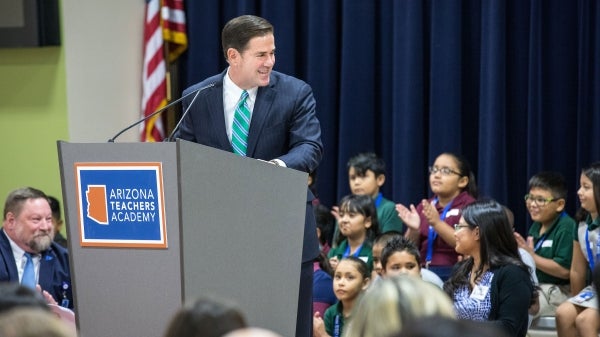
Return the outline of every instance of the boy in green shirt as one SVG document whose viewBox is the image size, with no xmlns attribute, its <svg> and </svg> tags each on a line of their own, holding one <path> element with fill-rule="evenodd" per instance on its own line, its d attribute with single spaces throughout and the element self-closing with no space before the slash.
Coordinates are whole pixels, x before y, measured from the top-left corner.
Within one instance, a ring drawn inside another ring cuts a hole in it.
<svg viewBox="0 0 600 337">
<path fill-rule="evenodd" d="M 368 195 L 374 200 L 381 233 L 392 231 L 403 233 L 403 224 L 395 208 L 395 203 L 383 197 L 380 189 L 383 185 L 385 181 L 385 162 L 374 153 L 360 153 L 349 160 L 347 164 L 350 190 L 352 194 L 359 195 Z M 338 218 L 337 214 L 338 210 L 335 206 L 333 210 L 334 215 Z M 336 239 L 338 235 L 337 225 L 336 227 Z"/>
<path fill-rule="evenodd" d="M 544 294 L 540 297 L 540 310 L 538 315 L 554 315 L 556 308 L 560 303 L 568 298 L 569 286 L 569 276 L 572 257 L 574 229 L 576 225 L 575 221 L 564 211 L 566 200 L 567 191 L 565 179 L 559 172 L 540 172 L 532 177 L 529 182 L 529 192 L 525 197 L 525 203 L 533 222 L 526 241 L 517 232 L 515 236 L 520 247 L 528 251 L 534 259 L 536 266 L 536 274 Z"/>
</svg>

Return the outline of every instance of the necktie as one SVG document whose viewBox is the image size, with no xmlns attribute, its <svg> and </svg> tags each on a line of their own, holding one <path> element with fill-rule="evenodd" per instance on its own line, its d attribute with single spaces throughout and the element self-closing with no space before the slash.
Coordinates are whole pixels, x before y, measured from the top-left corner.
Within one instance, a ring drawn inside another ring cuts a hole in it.
<svg viewBox="0 0 600 337">
<path fill-rule="evenodd" d="M 30 288 L 35 289 L 36 286 L 35 269 L 32 257 L 33 256 L 29 253 L 25 252 L 25 256 L 27 260 L 25 266 L 22 277 L 21 284 Z"/>
<path fill-rule="evenodd" d="M 237 106 L 234 114 L 234 118 L 232 128 L 232 142 L 233 152 L 241 156 L 246 156 L 248 134 L 250 122 L 250 111 L 247 103 L 248 93 L 245 89 L 242 93 L 240 100 Z"/>
</svg>

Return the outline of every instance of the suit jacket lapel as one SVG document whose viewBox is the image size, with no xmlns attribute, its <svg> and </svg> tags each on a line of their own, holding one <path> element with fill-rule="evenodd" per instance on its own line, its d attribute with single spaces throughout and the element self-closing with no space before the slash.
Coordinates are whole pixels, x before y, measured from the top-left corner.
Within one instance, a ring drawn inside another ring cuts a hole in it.
<svg viewBox="0 0 600 337">
<path fill-rule="evenodd" d="M 48 289 L 52 284 L 52 276 L 54 273 L 54 268 L 55 264 L 53 260 L 55 258 L 51 251 L 46 251 L 41 254 L 38 282 L 44 289 Z M 60 299 L 56 299 L 54 300 L 60 301 Z"/>
<path fill-rule="evenodd" d="M 247 154 L 248 157 L 254 157 L 254 152 L 265 122 L 268 118 L 271 112 L 271 108 L 276 95 L 276 90 L 273 88 L 275 79 L 272 75 L 271 77 L 269 86 L 263 87 L 258 87 L 257 96 L 252 115 L 249 132 Z"/>
<path fill-rule="evenodd" d="M 215 87 L 208 89 L 211 90 L 207 100 L 207 111 L 209 111 L 211 121 L 213 121 L 211 130 L 206 130 L 206 132 L 213 133 L 218 141 L 221 149 L 232 152 L 233 150 L 231 143 L 227 136 L 224 114 L 223 97 L 223 77 L 226 73 L 226 71 L 222 73 L 221 80 Z M 206 126 L 208 128 L 210 124 Z"/>
<path fill-rule="evenodd" d="M 10 243 L 4 231 L 0 227 L 0 253 L 3 257 L 3 262 L 5 265 L 6 271 L 8 274 L 8 280 L 4 281 L 19 282 L 19 279 L 17 267 L 14 262 L 15 260 Z"/>
</svg>

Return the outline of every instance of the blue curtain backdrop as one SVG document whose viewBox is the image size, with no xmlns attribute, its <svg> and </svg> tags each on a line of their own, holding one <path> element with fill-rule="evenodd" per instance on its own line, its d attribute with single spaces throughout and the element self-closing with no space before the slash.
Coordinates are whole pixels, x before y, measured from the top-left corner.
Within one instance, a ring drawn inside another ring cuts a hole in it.
<svg viewBox="0 0 600 337">
<path fill-rule="evenodd" d="M 313 87 L 322 128 L 325 156 L 318 170 L 318 190 L 321 202 L 329 206 L 349 192 L 346 163 L 351 156 L 364 151 L 374 151 L 386 161 L 387 173 L 383 194 L 396 202 L 414 203 L 429 195 L 427 168 L 440 152 L 449 151 L 466 155 L 474 169 L 481 195 L 494 198 L 510 207 L 515 213 L 517 230 L 524 232 L 529 222 L 523 199 L 529 177 L 540 170 L 558 170 L 568 179 L 569 195 L 566 208 L 572 215 L 579 205 L 576 195 L 581 169 L 600 158 L 600 6 L 596 0 L 509 0 L 505 1 L 457 0 L 261 0 L 194 0 L 186 2 L 189 48 L 182 58 L 182 86 L 186 87 L 226 68 L 220 44 L 220 31 L 228 20 L 243 13 L 263 16 L 274 25 L 277 51 L 275 69 L 303 79 Z"/>
</svg>

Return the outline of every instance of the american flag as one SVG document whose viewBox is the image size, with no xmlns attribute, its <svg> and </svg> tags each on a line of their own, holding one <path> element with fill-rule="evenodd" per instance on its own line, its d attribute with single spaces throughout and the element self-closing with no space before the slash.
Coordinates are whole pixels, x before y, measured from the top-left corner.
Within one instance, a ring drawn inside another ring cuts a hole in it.
<svg viewBox="0 0 600 337">
<path fill-rule="evenodd" d="M 167 51 L 168 61 L 173 62 L 187 47 L 187 38 L 183 0 L 146 0 L 146 10 L 144 32 L 143 86 L 142 109 L 142 117 L 147 116 L 166 105 L 168 100 L 167 71 L 165 56 L 165 50 Z M 142 124 L 140 132 L 141 140 L 150 142 L 161 141 L 165 138 L 165 130 L 161 113 L 157 114 Z"/>
</svg>

